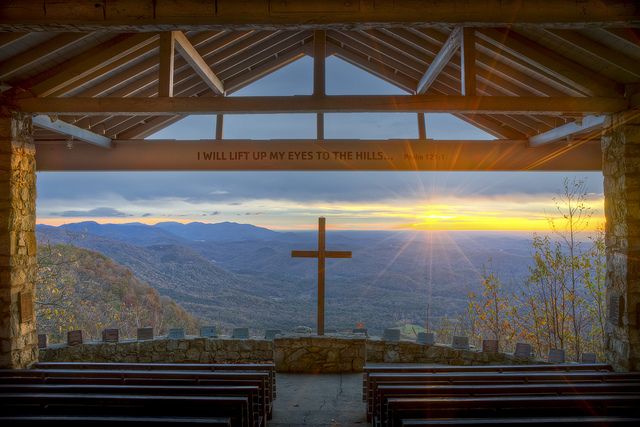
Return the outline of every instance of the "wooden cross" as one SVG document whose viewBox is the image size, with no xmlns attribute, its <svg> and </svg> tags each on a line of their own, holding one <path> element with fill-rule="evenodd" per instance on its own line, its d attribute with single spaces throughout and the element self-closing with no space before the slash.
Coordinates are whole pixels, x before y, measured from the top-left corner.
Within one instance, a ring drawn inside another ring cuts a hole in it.
<svg viewBox="0 0 640 427">
<path fill-rule="evenodd" d="M 325 218 L 320 216 L 318 224 L 318 251 L 304 251 L 292 250 L 291 257 L 312 258 L 318 258 L 318 298 L 317 321 L 317 334 L 320 336 L 324 335 L 324 305 L 325 283 L 325 258 L 352 258 L 352 251 L 327 251 L 325 248 Z"/>
</svg>

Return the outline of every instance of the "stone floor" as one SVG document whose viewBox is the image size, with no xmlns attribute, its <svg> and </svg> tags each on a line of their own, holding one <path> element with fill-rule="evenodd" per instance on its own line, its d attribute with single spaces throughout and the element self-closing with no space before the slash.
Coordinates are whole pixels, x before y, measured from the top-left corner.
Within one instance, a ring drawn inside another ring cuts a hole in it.
<svg viewBox="0 0 640 427">
<path fill-rule="evenodd" d="M 337 427 L 362 427 L 367 426 L 364 401 L 362 403 L 362 373 L 355 374 L 328 374 L 318 375 L 296 374 L 277 374 L 277 398 L 274 403 L 273 419 L 269 422 L 269 426 L 281 427 L 304 426 L 322 427 L 326 426 Z"/>
</svg>

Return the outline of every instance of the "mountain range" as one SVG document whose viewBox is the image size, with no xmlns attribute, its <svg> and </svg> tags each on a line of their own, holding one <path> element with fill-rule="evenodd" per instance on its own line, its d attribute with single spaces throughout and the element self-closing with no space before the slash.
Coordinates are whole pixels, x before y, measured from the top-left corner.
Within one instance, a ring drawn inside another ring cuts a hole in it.
<svg viewBox="0 0 640 427">
<path fill-rule="evenodd" d="M 245 326 L 258 330 L 270 328 L 289 329 L 299 325 L 315 327 L 316 305 L 316 261 L 311 259 L 291 259 L 291 249 L 313 250 L 317 247 L 316 232 L 279 232 L 252 225 L 226 222 L 213 224 L 166 222 L 150 225 L 140 223 L 120 224 L 99 224 L 95 222 L 81 222 L 58 226 L 38 225 L 38 242 L 65 243 L 99 252 L 131 270 L 137 278 L 178 303 L 206 323 L 213 323 L 222 328 Z M 401 322 L 425 324 L 428 312 L 431 319 L 446 316 L 453 317 L 464 311 L 469 291 L 479 292 L 482 269 L 489 269 L 501 277 L 507 290 L 518 290 L 526 278 L 531 260 L 531 235 L 482 232 L 366 231 L 327 231 L 327 248 L 331 250 L 351 250 L 353 259 L 328 260 L 326 275 L 326 328 L 350 328 L 362 321 L 374 332 Z"/>
</svg>

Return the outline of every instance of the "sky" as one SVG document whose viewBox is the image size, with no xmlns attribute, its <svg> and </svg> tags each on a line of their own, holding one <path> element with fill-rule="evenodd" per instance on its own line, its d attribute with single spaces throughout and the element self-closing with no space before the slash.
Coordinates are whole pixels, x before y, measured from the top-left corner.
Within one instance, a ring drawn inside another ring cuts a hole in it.
<svg viewBox="0 0 640 427">
<path fill-rule="evenodd" d="M 584 180 L 588 194 L 587 205 L 594 211 L 589 227 L 596 228 L 603 223 L 603 179 L 601 173 L 494 172 L 260 172 L 38 172 L 37 222 L 53 225 L 90 220 L 105 223 L 141 222 L 151 224 L 166 221 L 235 222 L 252 224 L 278 230 L 301 230 L 315 228 L 318 215 L 327 217 L 328 227 L 336 229 L 371 230 L 464 230 L 543 231 L 549 228 L 548 218 L 557 215 L 554 199 L 561 190 L 564 178 Z M 365 138 L 369 139 L 416 138 L 418 134 L 416 114 L 389 113 L 385 114 L 325 114 L 325 138 Z M 225 115 L 224 137 L 231 139 L 315 138 L 315 119 L 313 114 L 274 114 L 268 115 Z M 237 92 L 231 96 L 303 95 L 312 93 L 312 59 L 305 57 Z M 403 90 L 331 56 L 327 61 L 327 94 L 405 94 Z M 427 114 L 427 137 L 435 139 L 493 139 L 490 135 L 448 114 Z M 211 139 L 215 132 L 215 116 L 190 116 L 162 130 L 149 138 L 188 139 Z"/>
</svg>

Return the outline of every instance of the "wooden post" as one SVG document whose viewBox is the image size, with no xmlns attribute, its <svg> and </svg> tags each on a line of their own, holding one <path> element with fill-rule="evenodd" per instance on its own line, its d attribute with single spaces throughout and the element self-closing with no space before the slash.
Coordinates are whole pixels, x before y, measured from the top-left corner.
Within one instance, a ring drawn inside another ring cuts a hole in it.
<svg viewBox="0 0 640 427">
<path fill-rule="evenodd" d="M 423 140 L 427 139 L 426 134 L 425 113 L 417 113 L 418 127 L 418 139 Z"/>
<path fill-rule="evenodd" d="M 326 93 L 325 59 L 326 55 L 326 32 L 323 30 L 316 30 L 314 33 L 314 43 L 313 47 L 314 55 L 314 81 L 313 96 L 324 96 Z M 317 140 L 324 140 L 324 117 L 323 113 L 317 113 Z"/>
<path fill-rule="evenodd" d="M 215 140 L 221 140 L 223 139 L 223 135 L 224 115 L 222 114 L 217 114 L 216 117 Z"/>
<path fill-rule="evenodd" d="M 463 95 L 474 96 L 476 95 L 476 76 L 475 63 L 476 59 L 475 40 L 475 28 L 464 27 L 461 46 L 461 83 L 462 81 L 461 92 Z"/>
</svg>

